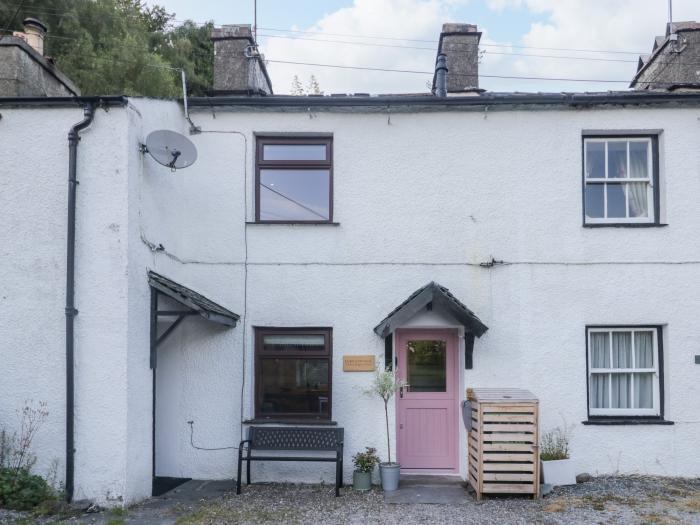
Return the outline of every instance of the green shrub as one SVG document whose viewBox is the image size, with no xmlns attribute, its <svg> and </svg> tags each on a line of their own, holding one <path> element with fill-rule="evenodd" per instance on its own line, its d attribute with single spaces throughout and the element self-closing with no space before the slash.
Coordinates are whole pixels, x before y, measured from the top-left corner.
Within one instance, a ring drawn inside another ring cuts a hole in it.
<svg viewBox="0 0 700 525">
<path fill-rule="evenodd" d="M 18 470 L 3 468 L 0 471 L 0 507 L 16 510 L 31 510 L 49 498 L 53 497 L 53 490 L 46 481 L 40 476 L 31 474 L 26 470 Z"/>
<path fill-rule="evenodd" d="M 569 445 L 571 434 L 570 429 L 566 427 L 564 429 L 557 427 L 552 430 L 545 433 L 541 436 L 540 445 L 540 459 L 543 461 L 561 460 L 569 458 Z"/>
<path fill-rule="evenodd" d="M 19 430 L 12 433 L 0 427 L 0 508 L 6 508 L 16 510 L 31 510 L 36 508 L 40 505 L 49 508 L 57 498 L 56 494 L 50 483 L 40 476 L 31 474 L 31 470 L 36 461 L 36 457 L 31 450 L 31 445 L 38 431 L 48 416 L 48 411 L 44 402 L 35 403 L 29 399 L 22 409 L 17 411 L 19 418 Z"/>
<path fill-rule="evenodd" d="M 360 472 L 371 473 L 379 462 L 380 460 L 376 453 L 376 449 L 372 447 L 366 447 L 366 451 L 357 453 L 352 457 L 355 468 L 356 471 Z"/>
</svg>

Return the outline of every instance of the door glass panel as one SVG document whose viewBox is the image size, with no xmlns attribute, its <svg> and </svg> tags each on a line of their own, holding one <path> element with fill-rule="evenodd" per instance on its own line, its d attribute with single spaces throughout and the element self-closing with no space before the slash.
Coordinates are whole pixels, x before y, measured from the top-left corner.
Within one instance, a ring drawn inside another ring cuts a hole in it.
<svg viewBox="0 0 700 525">
<path fill-rule="evenodd" d="M 425 340 L 421 341 L 409 341 L 407 356 L 407 378 L 410 392 L 446 392 L 446 342 L 438 340 Z"/>
</svg>

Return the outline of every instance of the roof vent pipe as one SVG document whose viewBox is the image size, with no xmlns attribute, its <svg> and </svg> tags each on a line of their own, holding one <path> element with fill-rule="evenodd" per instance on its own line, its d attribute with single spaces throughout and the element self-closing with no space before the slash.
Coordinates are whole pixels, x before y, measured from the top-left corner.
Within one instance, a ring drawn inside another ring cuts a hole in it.
<svg viewBox="0 0 700 525">
<path fill-rule="evenodd" d="M 439 97 L 447 97 L 447 74 L 448 70 L 447 63 L 447 56 L 443 53 L 437 54 L 435 77 L 435 90 L 434 94 Z"/>
<path fill-rule="evenodd" d="M 47 27 L 39 19 L 28 17 L 23 20 L 24 31 L 27 43 L 38 53 L 43 56 L 44 54 L 44 42 L 47 32 Z"/>
</svg>

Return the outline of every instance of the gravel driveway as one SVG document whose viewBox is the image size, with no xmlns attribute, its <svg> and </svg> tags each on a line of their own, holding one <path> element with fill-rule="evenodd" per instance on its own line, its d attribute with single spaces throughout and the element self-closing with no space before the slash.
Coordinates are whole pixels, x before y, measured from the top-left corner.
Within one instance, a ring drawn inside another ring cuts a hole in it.
<svg viewBox="0 0 700 525">
<path fill-rule="evenodd" d="M 290 485 L 274 484 L 249 486 L 241 496 L 228 495 L 217 501 L 210 502 L 195 513 L 180 518 L 179 525 L 250 524 L 266 523 L 277 524 L 443 524 L 447 523 L 482 524 L 587 524 L 634 523 L 673 524 L 677 523 L 700 524 L 700 480 L 640 477 L 600 477 L 579 485 L 559 488 L 539 501 L 517 498 L 487 499 L 478 503 L 471 499 L 460 505 L 385 504 L 381 491 L 377 489 L 363 494 L 347 489 L 340 498 L 333 497 L 333 488 L 329 486 Z"/>
<path fill-rule="evenodd" d="M 349 488 L 344 489 L 341 497 L 335 499 L 333 486 L 327 485 L 260 484 L 246 487 L 240 497 L 228 491 L 231 485 L 208 500 L 198 497 L 177 497 L 155 498 L 121 512 L 112 511 L 65 518 L 35 518 L 23 513 L 11 513 L 0 510 L 0 524 L 46 524 L 59 522 L 63 524 L 139 525 L 308 524 L 399 524 L 403 525 L 432 524 L 586 524 L 700 524 L 700 479 L 689 479 L 626 476 L 622 477 L 598 477 L 587 483 L 556 489 L 546 497 L 536 501 L 520 498 L 492 498 L 477 502 L 469 496 L 462 505 L 385 504 L 382 492 L 376 488 L 367 493 L 358 493 Z"/>
</svg>

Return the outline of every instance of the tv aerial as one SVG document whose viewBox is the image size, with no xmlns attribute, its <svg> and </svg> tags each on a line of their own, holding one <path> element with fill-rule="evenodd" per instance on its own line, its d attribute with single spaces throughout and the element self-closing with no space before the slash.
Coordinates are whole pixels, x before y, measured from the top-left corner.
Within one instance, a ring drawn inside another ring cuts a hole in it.
<svg viewBox="0 0 700 525">
<path fill-rule="evenodd" d="M 147 136 L 145 144 L 141 144 L 141 151 L 150 155 L 155 161 L 164 166 L 168 167 L 173 171 L 191 166 L 197 160 L 197 151 L 195 145 L 187 138 L 181 134 L 168 130 L 157 130 L 152 132 Z"/>
</svg>

